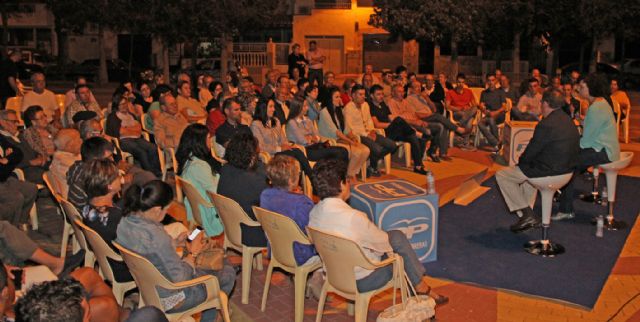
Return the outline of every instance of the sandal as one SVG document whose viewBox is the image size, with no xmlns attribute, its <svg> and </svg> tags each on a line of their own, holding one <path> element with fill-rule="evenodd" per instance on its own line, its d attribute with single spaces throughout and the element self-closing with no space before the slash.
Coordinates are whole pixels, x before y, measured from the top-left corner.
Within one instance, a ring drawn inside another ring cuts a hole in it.
<svg viewBox="0 0 640 322">
<path fill-rule="evenodd" d="M 436 305 L 443 305 L 449 302 L 449 298 L 443 295 L 440 295 L 432 291 L 431 287 L 429 286 L 428 290 L 424 292 L 417 292 L 418 295 L 425 295 L 430 297 L 434 299 Z"/>
</svg>

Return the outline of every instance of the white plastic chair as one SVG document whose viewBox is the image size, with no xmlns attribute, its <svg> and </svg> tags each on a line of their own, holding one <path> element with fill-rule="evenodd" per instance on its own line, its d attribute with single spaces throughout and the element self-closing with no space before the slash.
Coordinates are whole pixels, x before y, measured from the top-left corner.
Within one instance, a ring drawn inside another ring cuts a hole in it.
<svg viewBox="0 0 640 322">
<path fill-rule="evenodd" d="M 85 255 L 84 266 L 94 268 L 96 260 L 95 255 L 88 245 L 84 233 L 81 229 L 75 222 L 76 219 L 82 221 L 82 218 L 73 204 L 68 201 L 64 199 L 60 199 L 60 203 L 64 212 L 70 223 L 77 242 L 78 242 L 80 248 L 85 250 Z"/>
<path fill-rule="evenodd" d="M 600 165 L 600 167 L 605 173 L 606 178 L 608 195 L 607 195 L 609 207 L 607 217 L 606 215 L 605 228 L 611 230 L 616 230 L 625 228 L 627 226 L 624 222 L 615 220 L 613 212 L 616 194 L 616 189 L 618 172 L 624 168 L 628 167 L 633 158 L 634 153 L 629 151 L 620 152 L 620 160 Z"/>
<path fill-rule="evenodd" d="M 35 201 L 30 211 L 29 215 L 31 226 L 33 230 L 38 230 L 39 228 L 39 224 L 37 208 L 36 202 Z M 25 176 L 23 170 L 16 167 L 13 171 L 19 181 L 25 181 Z M 43 186 L 39 185 L 38 185 L 38 190 Z"/>
<path fill-rule="evenodd" d="M 62 196 L 54 188 L 54 184 L 52 181 L 53 175 L 50 179 L 49 173 L 51 172 L 47 171 L 43 174 L 43 180 L 54 198 L 57 204 L 57 213 L 62 216 L 63 220 L 63 231 L 61 241 L 61 245 L 60 258 L 66 258 L 67 248 L 69 239 L 73 237 L 73 232 L 72 227 L 69 221 L 64 212 L 61 208 L 61 204 Z M 76 239 L 74 237 L 71 245 L 73 245 L 72 250 L 74 254 L 80 247 Z"/>
</svg>

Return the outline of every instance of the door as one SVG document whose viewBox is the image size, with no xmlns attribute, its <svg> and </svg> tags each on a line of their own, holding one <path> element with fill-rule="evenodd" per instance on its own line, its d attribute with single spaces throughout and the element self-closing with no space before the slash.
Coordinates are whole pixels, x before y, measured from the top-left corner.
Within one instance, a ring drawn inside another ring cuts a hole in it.
<svg viewBox="0 0 640 322">
<path fill-rule="evenodd" d="M 363 62 L 363 66 L 369 64 L 373 65 L 374 71 L 381 71 L 384 69 L 394 69 L 398 66 L 403 65 L 403 42 L 399 39 L 391 41 L 389 34 L 364 34 L 363 37 Z"/>
<path fill-rule="evenodd" d="M 308 44 L 311 40 L 315 40 L 319 49 L 321 49 L 326 57 L 323 68 L 323 72 L 331 71 L 335 73 L 344 73 L 344 36 L 305 36 L 306 46 L 308 49 Z"/>
</svg>

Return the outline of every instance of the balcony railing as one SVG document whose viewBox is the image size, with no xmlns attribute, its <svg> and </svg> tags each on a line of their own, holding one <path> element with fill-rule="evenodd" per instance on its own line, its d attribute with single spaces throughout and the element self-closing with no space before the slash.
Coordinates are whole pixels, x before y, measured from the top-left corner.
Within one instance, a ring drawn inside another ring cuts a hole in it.
<svg viewBox="0 0 640 322">
<path fill-rule="evenodd" d="M 351 9 L 352 5 L 351 0 L 315 0 L 315 9 Z"/>
</svg>

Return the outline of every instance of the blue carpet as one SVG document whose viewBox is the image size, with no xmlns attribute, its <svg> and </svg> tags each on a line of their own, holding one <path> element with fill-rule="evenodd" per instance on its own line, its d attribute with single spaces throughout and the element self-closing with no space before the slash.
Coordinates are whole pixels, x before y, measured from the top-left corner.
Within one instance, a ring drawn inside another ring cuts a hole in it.
<svg viewBox="0 0 640 322">
<path fill-rule="evenodd" d="M 564 246 L 567 252 L 554 258 L 543 258 L 526 253 L 522 247 L 526 241 L 540 239 L 541 229 L 533 229 L 525 233 L 513 234 L 508 227 L 516 221 L 516 216 L 510 215 L 493 177 L 484 183 L 490 190 L 468 206 L 460 206 L 449 203 L 439 210 L 439 232 L 438 261 L 425 265 L 430 276 L 466 283 L 472 283 L 487 287 L 512 290 L 533 295 L 565 301 L 589 308 L 594 306 L 627 238 L 630 228 L 619 231 L 604 231 L 604 238 L 595 237 L 596 228 L 589 223 L 593 215 L 606 213 L 606 207 L 584 203 L 576 199 L 574 205 L 577 215 L 575 219 L 551 223 L 550 239 Z M 640 188 L 640 179 L 620 176 L 617 189 L 616 218 L 626 221 L 631 228 L 635 222 L 640 206 L 638 199 Z M 581 176 L 576 179 L 576 192 L 589 191 L 590 183 Z M 535 212 L 540 215 L 538 195 Z"/>
</svg>

